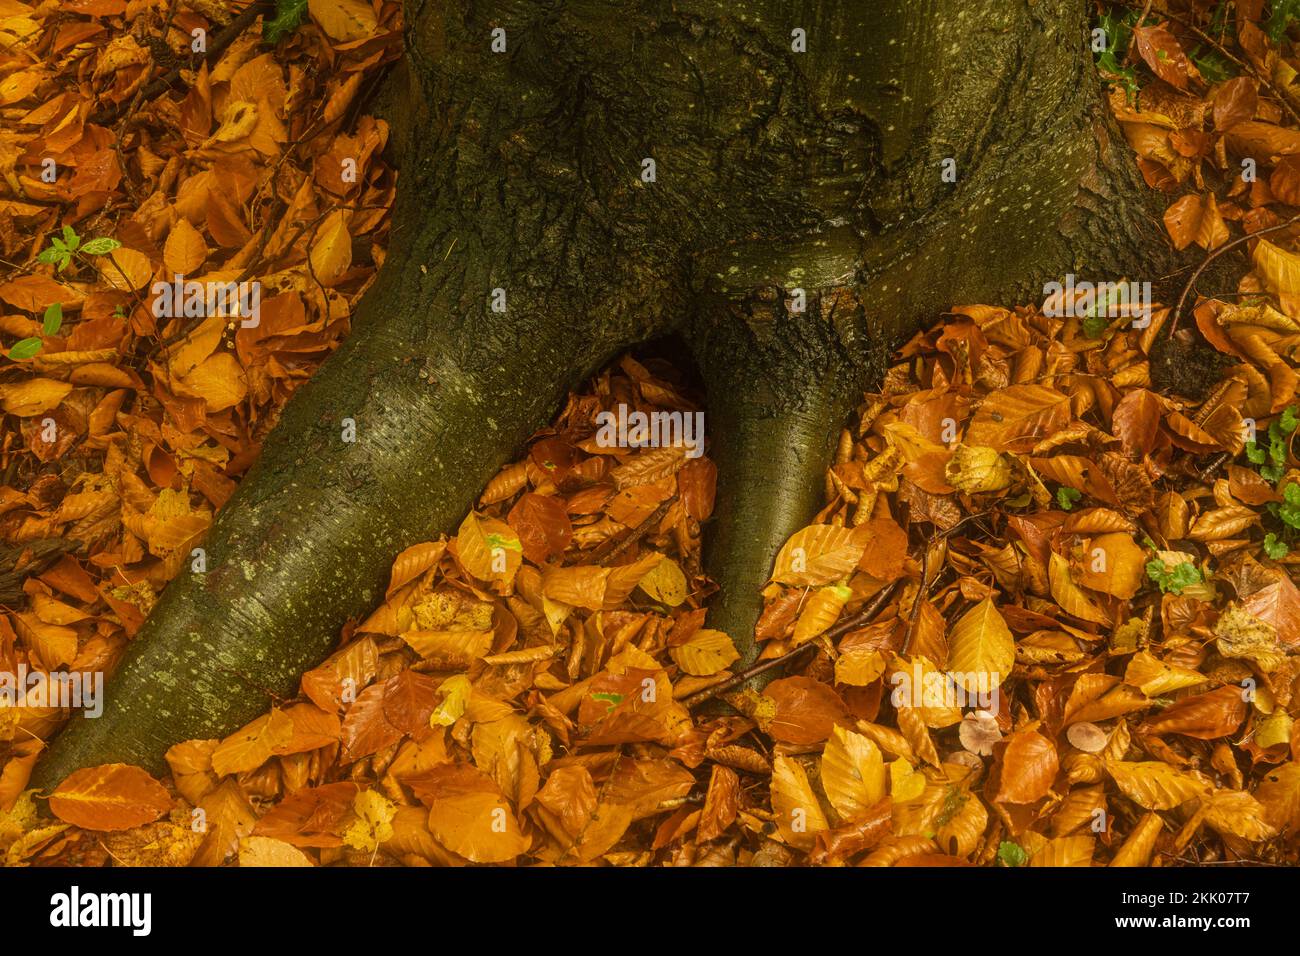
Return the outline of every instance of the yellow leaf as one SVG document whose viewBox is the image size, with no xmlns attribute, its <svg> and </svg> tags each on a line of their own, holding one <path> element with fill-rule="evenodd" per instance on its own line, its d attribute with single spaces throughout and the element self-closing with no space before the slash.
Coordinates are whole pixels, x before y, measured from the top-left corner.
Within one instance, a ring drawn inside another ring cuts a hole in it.
<svg viewBox="0 0 1300 956">
<path fill-rule="evenodd" d="M 436 565 L 446 551 L 446 542 L 440 541 L 420 543 L 407 548 L 398 555 L 393 564 L 390 581 L 385 595 L 388 599 L 400 588 Z"/>
<path fill-rule="evenodd" d="M 1217 831 L 1252 841 L 1258 841 L 1272 838 L 1278 832 L 1264 820 L 1264 808 L 1255 797 L 1245 791 L 1216 790 L 1206 803 L 1206 822 Z"/>
<path fill-rule="evenodd" d="M 1288 743 L 1291 739 L 1293 720 L 1289 714 L 1279 709 L 1259 722 L 1256 727 L 1254 741 L 1257 746 L 1264 749 L 1284 743 Z"/>
<path fill-rule="evenodd" d="M 829 801 L 841 818 L 846 821 L 854 819 L 885 797 L 886 788 L 885 771 L 882 755 L 876 744 L 864 736 L 836 725 L 821 757 L 821 781 Z"/>
<path fill-rule="evenodd" d="M 491 648 L 494 632 L 490 630 L 458 629 L 410 630 L 401 634 L 402 639 L 423 658 L 432 661 L 441 668 L 450 669 L 469 666 L 486 655 Z"/>
<path fill-rule="evenodd" d="M 258 108 L 256 103 L 244 100 L 230 100 L 226 105 L 220 126 L 212 136 L 212 140 L 218 142 L 235 142 L 249 136 L 258 126 Z"/>
<path fill-rule="evenodd" d="M 613 610 L 629 595 L 643 577 L 664 558 L 658 552 L 651 552 L 633 564 L 612 568 L 604 568 L 587 566 L 561 567 L 549 565 L 542 571 L 542 587 L 544 597 L 564 605 L 583 607 L 592 610 Z M 560 609 L 547 609 L 547 617 L 562 620 L 565 613 Z"/>
<path fill-rule="evenodd" d="M 183 378 L 196 368 L 213 353 L 221 342 L 227 320 L 220 316 L 209 316 L 193 331 L 168 351 L 166 368 L 174 377 Z"/>
<path fill-rule="evenodd" d="M 153 266 L 148 256 L 136 250 L 121 246 L 101 258 L 108 260 L 99 265 L 100 270 L 106 282 L 115 289 L 130 291 L 140 289 L 148 283 L 153 273 Z"/>
<path fill-rule="evenodd" d="M 308 0 L 308 8 L 312 17 L 332 40 L 345 43 L 365 39 L 375 34 L 378 25 L 376 17 L 369 3 L 359 0 Z"/>
<path fill-rule="evenodd" d="M 777 827 L 785 841 L 791 845 L 805 850 L 813 848 L 816 832 L 829 829 L 829 825 L 803 767 L 790 757 L 777 754 L 774 759 L 770 790 L 771 802 Z"/>
<path fill-rule="evenodd" d="M 239 404 L 246 396 L 248 388 L 246 374 L 234 355 L 228 352 L 218 352 L 205 360 L 179 382 L 178 391 L 203 400 L 207 411 L 213 413 L 225 410 Z"/>
<path fill-rule="evenodd" d="M 287 744 L 293 738 L 294 728 L 292 720 L 281 710 L 273 709 L 269 714 L 262 716 L 224 740 L 211 754 L 212 769 L 220 776 L 254 770 L 272 757 L 277 749 Z"/>
<path fill-rule="evenodd" d="M 700 629 L 694 633 L 688 641 L 670 650 L 673 659 L 683 671 L 694 676 L 710 676 L 719 672 L 739 658 L 739 654 L 730 636 L 720 630 Z"/>
<path fill-rule="evenodd" d="M 950 636 L 948 668 L 954 682 L 970 693 L 986 692 L 998 687 L 1003 679 L 1010 674 L 1015 658 L 1015 642 L 1009 628 L 991 598 L 986 598 L 956 621 Z"/>
<path fill-rule="evenodd" d="M 309 857 L 299 849 L 283 841 L 263 836 L 246 836 L 239 841 L 239 861 L 241 867 L 308 867 L 314 865 Z"/>
<path fill-rule="evenodd" d="M 485 582 L 501 582 L 508 586 L 512 581 L 522 562 L 522 545 L 516 532 L 506 523 L 493 518 L 479 517 L 471 511 L 461 524 L 456 538 L 457 550 L 460 562 L 471 575 Z"/>
<path fill-rule="evenodd" d="M 1217 648 L 1224 657 L 1245 659 L 1255 663 L 1264 673 L 1270 673 L 1280 667 L 1286 658 L 1286 651 L 1279 642 L 1276 627 L 1255 617 L 1233 602 L 1220 616 L 1214 627 Z"/>
<path fill-rule="evenodd" d="M 1144 808 L 1151 810 L 1170 810 L 1195 797 L 1202 796 L 1211 788 L 1203 779 L 1159 761 L 1131 762 L 1118 761 L 1107 761 L 1105 765 L 1121 792 Z"/>
<path fill-rule="evenodd" d="M 797 646 L 821 634 L 834 624 L 839 617 L 844 606 L 852 595 L 851 589 L 842 585 L 834 585 L 817 589 L 810 595 L 795 625 L 793 636 L 793 644 Z"/>
<path fill-rule="evenodd" d="M 890 794 L 892 801 L 897 804 L 917 799 L 923 794 L 926 788 L 926 779 L 923 773 L 916 771 L 908 761 L 900 757 L 889 764 Z"/>
<path fill-rule="evenodd" d="M 973 445 L 987 446 L 999 451 L 1025 452 L 1031 449 L 1038 441 L 1065 426 L 1071 417 L 1069 396 L 1045 385 L 1025 384 L 1006 387 L 993 392 L 978 406 L 966 431 L 965 440 Z"/>
<path fill-rule="evenodd" d="M 74 387 L 69 383 L 46 378 L 36 378 L 0 386 L 0 405 L 6 413 L 22 417 L 27 417 L 37 415 L 57 407 Z"/>
<path fill-rule="evenodd" d="M 1148 812 L 1138 823 L 1108 865 L 1114 867 L 1146 866 L 1149 862 L 1164 824 L 1162 818 L 1154 812 Z"/>
<path fill-rule="evenodd" d="M 1146 559 L 1145 552 L 1135 544 L 1130 534 L 1122 532 L 1100 534 L 1092 539 L 1084 564 L 1081 583 L 1088 587 L 1126 600 L 1132 598 L 1147 580 L 1145 568 Z"/>
<path fill-rule="evenodd" d="M 1199 672 L 1160 661 L 1145 650 L 1136 654 L 1131 658 L 1124 675 L 1124 682 L 1136 687 L 1149 697 L 1164 696 L 1175 690 L 1204 683 L 1208 679 Z"/>
<path fill-rule="evenodd" d="M 1300 295 L 1300 256 L 1283 250 L 1265 239 L 1261 238 L 1256 241 L 1253 257 L 1255 269 L 1271 292 L 1281 295 Z"/>
<path fill-rule="evenodd" d="M 869 536 L 863 527 L 853 529 L 830 525 L 810 525 L 790 537 L 777 556 L 772 578 L 779 583 L 800 586 L 815 586 L 833 583 L 850 573 L 862 558 Z"/>
<path fill-rule="evenodd" d="M 855 647 L 841 654 L 835 661 L 835 683 L 853 686 L 868 686 L 883 674 L 886 666 L 884 655 L 877 649 L 865 647 Z"/>
<path fill-rule="evenodd" d="M 1068 559 L 1052 551 L 1049 566 L 1049 583 L 1052 596 L 1065 612 L 1079 619 L 1101 624 L 1110 624 L 1109 617 L 1086 597 L 1081 589 L 1071 577 Z"/>
<path fill-rule="evenodd" d="M 444 695 L 442 702 L 435 708 L 430 717 L 431 727 L 450 726 L 464 714 L 472 689 L 470 679 L 465 675 L 456 675 L 443 681 L 438 690 Z"/>
<path fill-rule="evenodd" d="M 945 480 L 959 492 L 967 494 L 998 491 L 1011 485 L 1011 470 L 1008 460 L 995 449 L 982 446 L 969 446 L 959 443 L 953 447 L 951 457 L 945 466 Z"/>
<path fill-rule="evenodd" d="M 652 599 L 670 607 L 676 607 L 684 602 L 687 592 L 687 582 L 684 574 L 675 561 L 666 558 L 660 562 L 638 582 L 638 586 Z"/>
<path fill-rule="evenodd" d="M 352 250 L 351 239 L 342 210 L 336 210 L 327 217 L 318 230 L 309 252 L 309 262 L 312 274 L 324 286 L 329 287 L 335 284 L 351 265 Z"/>
<path fill-rule="evenodd" d="M 429 829 L 443 846 L 473 862 L 505 862 L 511 860 L 527 849 L 530 841 L 523 835 L 510 806 L 491 779 L 473 767 L 445 765 L 427 773 L 438 782 L 430 790 Z"/>
<path fill-rule="evenodd" d="M 1029 867 L 1089 867 L 1091 863 L 1095 842 L 1094 837 L 1083 835 L 1057 837 L 1047 842 L 1033 854 L 1029 863 Z"/>
<path fill-rule="evenodd" d="M 344 843 L 353 848 L 373 853 L 379 846 L 394 836 L 392 820 L 396 813 L 396 805 L 376 790 L 364 790 L 353 798 L 353 809 L 357 817 L 344 831 L 342 836 Z"/>
</svg>

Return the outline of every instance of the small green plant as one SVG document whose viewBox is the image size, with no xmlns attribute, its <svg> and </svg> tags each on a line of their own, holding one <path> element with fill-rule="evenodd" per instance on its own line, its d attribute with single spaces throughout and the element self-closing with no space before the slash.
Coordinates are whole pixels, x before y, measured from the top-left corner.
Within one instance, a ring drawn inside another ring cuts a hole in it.
<svg viewBox="0 0 1300 956">
<path fill-rule="evenodd" d="M 1141 15 L 1139 11 L 1130 9 L 1120 13 L 1109 11 L 1100 16 L 1099 25 L 1105 35 L 1105 49 L 1097 54 L 1096 66 L 1106 79 L 1123 87 L 1130 102 L 1135 102 L 1139 91 L 1136 70 L 1132 64 L 1121 65 L 1120 58 L 1130 46 L 1134 29 Z"/>
<path fill-rule="evenodd" d="M 1265 30 L 1272 42 L 1276 44 L 1280 42 L 1287 29 L 1294 20 L 1300 18 L 1300 0 L 1272 0 L 1270 7 L 1270 15 L 1265 24 Z"/>
<path fill-rule="evenodd" d="M 1290 528 L 1300 530 L 1300 483 L 1291 480 L 1282 488 L 1283 502 L 1279 503 L 1270 503 L 1270 509 Z"/>
<path fill-rule="evenodd" d="M 80 237 L 72 226 L 65 225 L 60 236 L 52 238 L 50 247 L 42 251 L 37 258 L 40 263 L 57 265 L 56 271 L 61 272 L 72 262 L 73 258 L 79 255 L 105 255 L 120 247 L 121 243 L 114 239 L 103 237 L 92 239 L 83 243 Z"/>
<path fill-rule="evenodd" d="M 29 337 L 20 340 L 11 347 L 7 353 L 9 358 L 13 360 L 23 360 L 32 357 L 38 353 L 42 346 L 42 337 Z M 44 335 L 48 336 L 56 334 L 62 326 L 62 305 L 58 301 L 49 305 L 44 313 L 42 331 Z"/>
<path fill-rule="evenodd" d="M 1274 560 L 1280 560 L 1286 557 L 1290 553 L 1290 549 L 1287 543 L 1279 539 L 1276 534 L 1270 532 L 1265 535 L 1263 543 L 1263 550 L 1268 557 Z"/>
<path fill-rule="evenodd" d="M 1073 507 L 1082 497 L 1082 492 L 1072 487 L 1062 486 L 1057 489 L 1056 496 L 1057 502 L 1060 508 L 1065 511 L 1070 511 Z"/>
<path fill-rule="evenodd" d="M 263 39 L 267 42 L 273 44 L 277 43 L 284 37 L 294 32 L 301 24 L 308 7 L 308 0 L 276 0 L 276 9 L 275 16 L 266 20 L 263 29 Z"/>
<path fill-rule="evenodd" d="M 1170 568 L 1163 560 L 1153 559 L 1146 564 L 1147 576 L 1157 584 L 1163 593 L 1181 594 L 1184 589 L 1190 586 L 1202 583 L 1203 576 L 1199 568 L 1192 562 L 1182 562 Z"/>
<path fill-rule="evenodd" d="M 1257 441 L 1246 442 L 1245 449 L 1248 460 L 1259 467 L 1259 474 L 1269 481 L 1275 483 L 1281 479 L 1285 470 L 1289 437 L 1300 424 L 1296 406 L 1292 405 L 1285 408 L 1277 419 L 1270 424 L 1268 431 L 1269 442 L 1267 448 L 1261 447 Z"/>
<path fill-rule="evenodd" d="M 1212 49 L 1204 50 L 1199 44 L 1188 51 L 1188 57 L 1206 82 L 1211 84 L 1220 83 L 1236 75 L 1237 72 L 1229 61 Z"/>
<path fill-rule="evenodd" d="M 1023 866 L 1029 861 L 1029 854 L 1017 843 L 1010 841 L 1001 841 L 997 853 L 997 858 L 1002 865 L 1009 867 L 1018 867 Z"/>
</svg>

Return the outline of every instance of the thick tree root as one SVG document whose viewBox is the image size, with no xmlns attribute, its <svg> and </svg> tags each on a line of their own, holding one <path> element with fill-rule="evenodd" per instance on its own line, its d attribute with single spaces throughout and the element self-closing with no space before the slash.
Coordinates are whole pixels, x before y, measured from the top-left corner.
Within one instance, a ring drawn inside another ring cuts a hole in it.
<svg viewBox="0 0 1300 956">
<path fill-rule="evenodd" d="M 708 298 L 696 325 L 694 344 L 706 374 L 712 455 L 720 467 L 715 520 L 706 534 L 704 564 L 721 589 L 709 609 L 708 626 L 728 632 L 741 654 L 736 669 L 743 669 L 756 660 L 755 625 L 762 607 L 761 588 L 770 576 L 775 555 L 790 536 L 811 520 L 822 504 L 825 473 L 832 461 L 840 429 L 860 392 L 880 369 L 860 364 L 842 344 L 863 334 L 865 319 L 853 296 L 831 291 L 810 296 L 802 311 L 792 311 L 784 294 L 768 292 L 739 301 L 724 296 Z M 885 346 L 857 349 L 857 353 L 877 358 Z M 755 678 L 755 685 L 770 680 L 777 672 L 767 671 Z"/>
<path fill-rule="evenodd" d="M 168 587 L 107 684 L 104 712 L 96 719 L 74 717 L 36 767 L 35 786 L 51 786 L 79 767 L 111 762 L 133 763 L 156 773 L 165 772 L 164 752 L 180 740 L 224 737 L 296 692 L 299 676 L 326 656 L 338 640 L 342 623 L 368 613 L 383 593 L 393 556 L 412 543 L 456 528 L 484 484 L 532 433 L 551 419 L 567 392 L 600 361 L 572 348 L 565 324 L 536 321 L 540 303 L 517 296 L 515 312 L 494 318 L 488 309 L 488 283 L 477 284 L 475 257 L 447 256 L 440 274 L 424 273 L 413 256 L 395 256 L 363 303 L 352 335 L 290 402 L 257 461 L 204 540 L 205 570 L 186 569 Z M 477 337 L 455 334 L 463 315 L 478 311 Z M 420 283 L 435 285 L 445 309 L 421 305 L 435 299 Z"/>
</svg>

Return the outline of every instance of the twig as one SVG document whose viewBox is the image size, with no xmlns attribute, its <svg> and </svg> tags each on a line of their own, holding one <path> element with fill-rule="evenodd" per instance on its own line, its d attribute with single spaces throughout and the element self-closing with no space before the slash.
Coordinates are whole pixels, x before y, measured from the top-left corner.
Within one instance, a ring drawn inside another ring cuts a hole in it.
<svg viewBox="0 0 1300 956">
<path fill-rule="evenodd" d="M 1201 483 L 1208 484 L 1213 476 L 1223 464 L 1232 457 L 1230 453 L 1226 452 L 1220 452 L 1214 456 L 1198 474 L 1198 478 Z"/>
<path fill-rule="evenodd" d="M 746 682 L 755 676 L 780 665 L 809 649 L 820 646 L 812 642 L 807 642 L 781 656 L 763 661 L 730 678 L 687 697 L 681 702 L 690 709 L 714 697 Z M 900 581 L 893 581 L 877 592 L 858 612 L 828 629 L 822 636 L 831 639 L 869 623 L 887 604 L 899 586 Z"/>
<path fill-rule="evenodd" d="M 607 560 L 617 557 L 647 534 L 652 526 L 656 525 L 663 517 L 671 505 L 677 500 L 678 496 L 674 494 L 661 503 L 650 515 L 634 528 L 628 530 L 603 542 L 577 563 L 585 565 L 598 565 Z"/>
<path fill-rule="evenodd" d="M 1127 66 L 1132 57 L 1132 54 L 1137 44 L 1137 28 L 1140 28 L 1146 19 L 1150 12 L 1153 4 L 1153 0 L 1146 0 L 1130 37 L 1130 41 L 1124 55 L 1121 66 Z"/>
<path fill-rule="evenodd" d="M 1220 256 L 1252 239 L 1288 228 L 1300 222 L 1300 214 L 1282 223 L 1253 232 L 1224 244 L 1208 254 L 1191 276 L 1184 287 L 1176 305 L 1167 336 L 1171 340 L 1184 310 L 1185 303 L 1199 277 L 1210 264 Z"/>
</svg>

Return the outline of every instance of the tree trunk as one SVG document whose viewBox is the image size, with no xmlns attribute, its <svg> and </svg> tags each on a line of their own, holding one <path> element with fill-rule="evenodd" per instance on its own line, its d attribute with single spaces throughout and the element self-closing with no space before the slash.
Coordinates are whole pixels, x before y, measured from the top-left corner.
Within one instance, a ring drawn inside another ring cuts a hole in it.
<svg viewBox="0 0 1300 956">
<path fill-rule="evenodd" d="M 707 565 L 723 587 L 710 612 L 751 661 L 759 592 L 778 546 L 815 512 L 840 422 L 900 337 L 958 302 L 1036 300 L 1045 281 L 1069 273 L 1112 280 L 1169 264 L 1148 199 L 1103 109 L 1087 45 L 1085 0 L 801 0 L 575 0 L 554 4 L 507 0 L 453 4 L 408 0 L 406 61 L 388 98 L 402 170 L 389 257 L 346 342 L 289 404 L 256 465 L 209 532 L 209 571 L 173 581 L 110 682 L 104 716 L 76 722 L 54 742 L 37 775 L 47 786 L 77 767 L 118 760 L 162 771 L 164 749 L 182 739 L 223 736 L 295 691 L 298 676 L 329 653 L 345 620 L 365 614 L 381 595 L 392 557 L 406 545 L 455 528 L 485 482 L 555 411 L 567 391 L 624 347 L 677 328 L 689 337 L 708 382 L 711 441 L 721 470 L 716 522 L 707 529 Z M 344 419 L 355 421 L 356 441 L 343 441 Z M 505 52 L 493 52 L 496 30 L 504 30 Z"/>
</svg>

